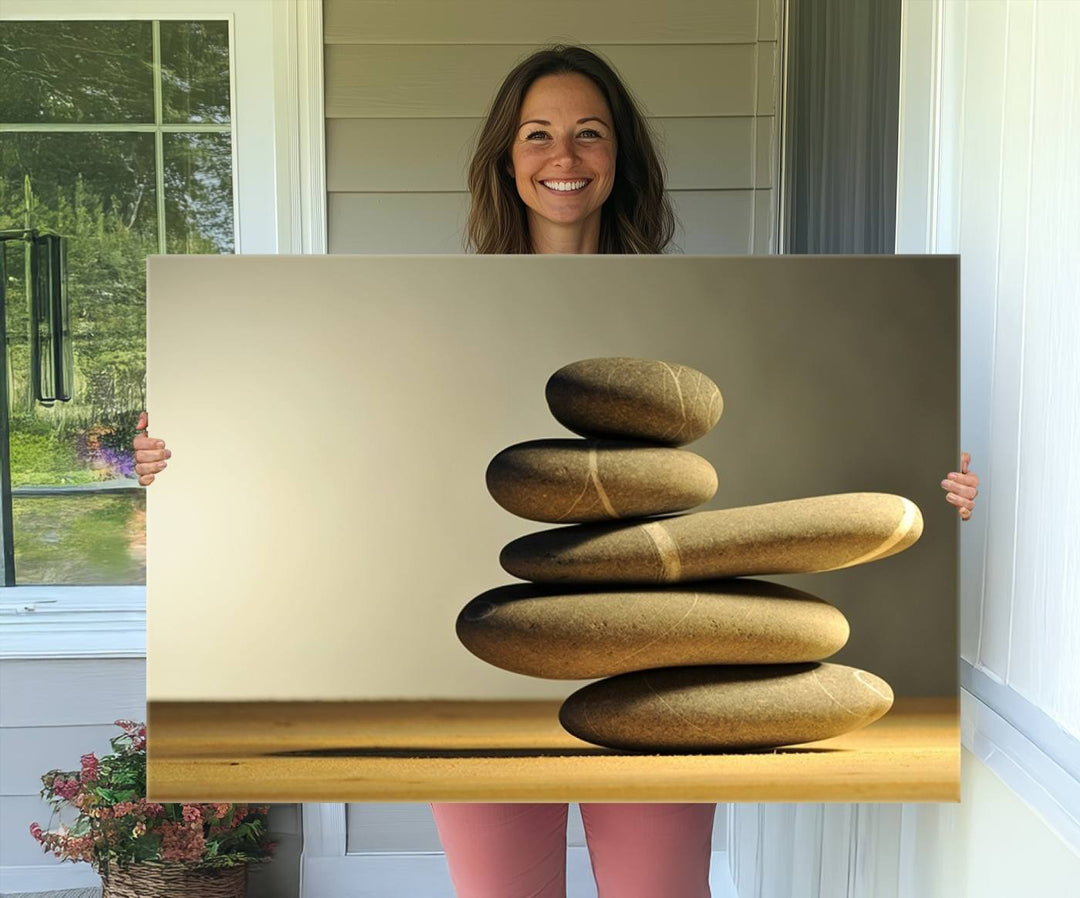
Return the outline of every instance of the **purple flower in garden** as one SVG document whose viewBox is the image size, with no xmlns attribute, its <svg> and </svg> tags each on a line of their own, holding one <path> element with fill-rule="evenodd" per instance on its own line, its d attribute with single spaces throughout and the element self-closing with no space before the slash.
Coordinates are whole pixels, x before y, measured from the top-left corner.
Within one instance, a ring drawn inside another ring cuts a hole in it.
<svg viewBox="0 0 1080 898">
<path fill-rule="evenodd" d="M 113 477 L 122 478 L 133 478 L 135 474 L 133 453 L 128 451 L 115 449 L 106 446 L 100 448 L 95 454 L 95 467 L 99 465 L 112 473 Z"/>
</svg>

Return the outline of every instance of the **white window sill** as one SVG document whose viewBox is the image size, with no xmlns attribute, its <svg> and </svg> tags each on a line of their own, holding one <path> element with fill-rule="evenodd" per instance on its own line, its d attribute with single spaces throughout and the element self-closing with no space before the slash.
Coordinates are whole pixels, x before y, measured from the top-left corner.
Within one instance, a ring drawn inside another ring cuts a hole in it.
<svg viewBox="0 0 1080 898">
<path fill-rule="evenodd" d="M 138 658 L 146 655 L 146 617 L 145 586 L 17 586 L 0 589 L 0 659 L 115 658 Z"/>
<path fill-rule="evenodd" d="M 997 684 L 962 658 L 961 663 L 961 743 L 992 770 L 1076 851 L 1080 851 L 1080 743 L 1025 698 L 1006 686 Z"/>
</svg>

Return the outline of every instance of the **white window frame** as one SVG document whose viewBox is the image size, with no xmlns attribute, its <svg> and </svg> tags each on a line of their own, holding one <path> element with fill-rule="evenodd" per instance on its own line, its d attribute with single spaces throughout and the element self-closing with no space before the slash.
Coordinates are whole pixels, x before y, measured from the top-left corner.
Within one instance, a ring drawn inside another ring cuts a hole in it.
<svg viewBox="0 0 1080 898">
<path fill-rule="evenodd" d="M 236 253 L 326 253 L 326 206 L 322 59 L 323 61 L 322 0 L 46 0 L 2 0 L 0 21 L 221 19 L 229 21 Z M 74 586 L 28 585 L 0 589 L 0 658 L 145 657 L 145 586 Z"/>
</svg>

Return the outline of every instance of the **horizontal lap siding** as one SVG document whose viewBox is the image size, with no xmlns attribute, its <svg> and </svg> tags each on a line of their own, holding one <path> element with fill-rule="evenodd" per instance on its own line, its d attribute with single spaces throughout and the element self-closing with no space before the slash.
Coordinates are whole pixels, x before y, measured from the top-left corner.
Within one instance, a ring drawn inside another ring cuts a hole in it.
<svg viewBox="0 0 1080 898">
<path fill-rule="evenodd" d="M 327 0 L 324 6 L 324 33 L 327 44 L 535 44 L 562 40 L 593 44 L 739 43 L 755 41 L 759 27 L 767 29 L 771 26 L 770 4 L 752 0 L 675 0 L 664 5 L 653 0 L 613 0 L 583 3 L 578 0 L 549 0 L 540 7 L 532 0 Z M 558 30 L 572 24 L 573 34 Z"/>
<path fill-rule="evenodd" d="M 330 253 L 388 254 L 419 253 L 462 253 L 462 233 L 468 205 L 468 193 L 431 193 L 338 193 L 329 196 Z M 672 191 L 670 195 L 678 222 L 674 241 L 685 254 L 744 254 L 749 252 L 753 233 L 756 195 L 768 198 L 772 191 L 736 190 Z M 761 222 L 767 222 L 768 202 L 757 204 Z"/>
<path fill-rule="evenodd" d="M 327 120 L 328 192 L 466 192 L 466 170 L 482 117 L 417 119 L 355 118 Z M 756 119 L 751 116 L 719 117 L 653 118 L 650 123 L 668 171 L 666 186 L 673 190 L 698 190 L 765 188 L 773 186 L 768 148 L 772 139 L 772 117 L 758 119 L 758 141 L 756 157 L 753 132 Z"/>
<path fill-rule="evenodd" d="M 392 46 L 370 45 L 330 45 L 326 47 L 326 117 L 470 117 L 484 114 L 504 76 L 534 48 L 510 45 Z M 771 114 L 767 99 L 759 111 L 755 76 L 758 66 L 771 68 L 771 50 L 756 53 L 756 44 L 727 44 L 721 45 L 593 46 L 610 61 L 651 116 L 713 116 Z"/>
<path fill-rule="evenodd" d="M 40 777 L 50 769 L 79 770 L 81 756 L 92 751 L 100 756 L 112 750 L 108 740 L 122 733 L 112 722 L 124 718 L 141 721 L 145 718 L 145 661 L 141 659 L 0 660 L 0 799 L 4 808 L 0 816 L 0 867 L 48 865 L 58 863 L 39 846 L 29 834 L 29 824 L 35 821 L 47 828 L 52 808 L 39 795 L 42 785 Z"/>
<path fill-rule="evenodd" d="M 341 253 L 461 253 L 467 208 L 466 171 L 479 128 L 496 88 L 511 67 L 538 46 L 558 41 L 587 43 L 611 60 L 646 110 L 667 168 L 667 185 L 680 222 L 674 242 L 685 253 L 719 254 L 775 251 L 776 202 L 775 195 L 779 58 L 777 5 L 769 0 L 720 4 L 682 0 L 665 9 L 652 2 L 549 3 L 539 25 L 534 4 L 432 0 L 329 0 L 325 3 L 327 168 L 330 252 Z M 547 33 L 547 22 L 573 22 L 574 34 Z"/>
</svg>

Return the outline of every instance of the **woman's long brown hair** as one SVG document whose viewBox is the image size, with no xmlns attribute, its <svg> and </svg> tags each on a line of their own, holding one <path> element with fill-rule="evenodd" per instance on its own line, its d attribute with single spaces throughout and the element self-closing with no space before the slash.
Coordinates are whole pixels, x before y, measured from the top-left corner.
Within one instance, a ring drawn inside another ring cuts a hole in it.
<svg viewBox="0 0 1080 898">
<path fill-rule="evenodd" d="M 608 63 L 585 47 L 560 45 L 535 52 L 511 70 L 499 89 L 484 122 L 467 175 L 471 199 L 467 228 L 467 245 L 477 253 L 528 254 L 532 252 L 525 208 L 510 172 L 510 152 L 525 94 L 534 81 L 545 75 L 575 73 L 590 78 L 605 97 L 614 120 L 617 148 L 614 183 L 609 197 L 602 207 L 599 254 L 646 254 L 663 252 L 671 242 L 676 222 L 664 188 L 664 173 L 645 118 L 631 94 Z"/>
</svg>

